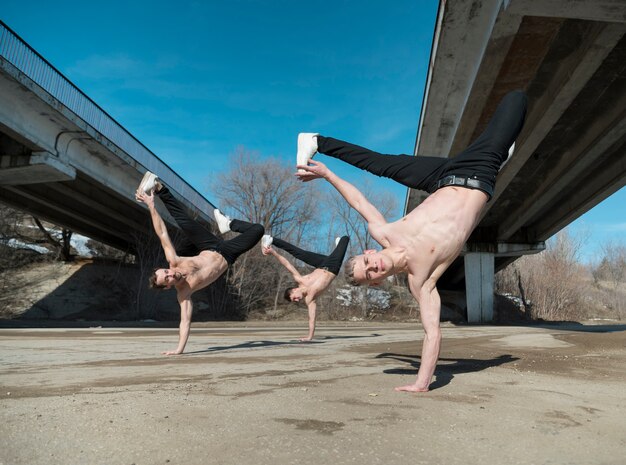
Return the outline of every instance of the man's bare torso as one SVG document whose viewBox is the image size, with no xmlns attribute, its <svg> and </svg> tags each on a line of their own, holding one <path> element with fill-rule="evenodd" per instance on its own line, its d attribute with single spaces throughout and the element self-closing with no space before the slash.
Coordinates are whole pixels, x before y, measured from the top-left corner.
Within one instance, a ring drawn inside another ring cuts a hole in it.
<svg viewBox="0 0 626 465">
<path fill-rule="evenodd" d="M 302 277 L 303 285 L 306 286 L 308 295 L 313 299 L 327 288 L 336 276 L 336 275 L 328 271 L 323 269 L 317 268 L 311 273 L 307 275 Z"/>
<path fill-rule="evenodd" d="M 396 222 L 383 225 L 379 232 L 386 243 L 381 244 L 396 254 L 403 254 L 406 259 L 406 271 L 420 282 L 424 282 L 428 279 L 437 280 L 445 270 L 459 254 L 478 221 L 487 200 L 487 195 L 479 190 L 450 186 L 436 191 L 410 213 Z"/>
<path fill-rule="evenodd" d="M 189 287 L 190 292 L 194 292 L 209 285 L 219 278 L 228 268 L 228 264 L 222 255 L 216 252 L 210 251 L 202 251 L 199 255 L 192 257 L 180 257 L 175 268 L 185 275 L 185 281 Z"/>
</svg>

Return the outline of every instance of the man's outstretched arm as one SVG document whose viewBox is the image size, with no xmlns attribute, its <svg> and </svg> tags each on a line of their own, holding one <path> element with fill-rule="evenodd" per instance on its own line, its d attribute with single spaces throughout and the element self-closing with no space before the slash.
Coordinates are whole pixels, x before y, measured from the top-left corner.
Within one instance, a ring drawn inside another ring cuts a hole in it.
<svg viewBox="0 0 626 465">
<path fill-rule="evenodd" d="M 427 392 L 434 374 L 440 351 L 441 339 L 440 320 L 441 300 L 433 280 L 428 280 L 420 286 L 414 282 L 413 278 L 409 278 L 409 286 L 420 307 L 420 316 L 425 333 L 422 350 L 420 367 L 418 371 L 417 378 L 414 384 L 398 387 L 394 389 L 397 391 L 420 392 Z"/>
<path fill-rule="evenodd" d="M 314 160 L 309 160 L 310 165 L 296 167 L 307 172 L 295 174 L 299 179 L 305 182 L 313 179 L 322 178 L 326 179 L 344 198 L 349 204 L 353 208 L 367 221 L 369 226 L 376 225 L 385 224 L 386 220 L 383 216 L 355 186 L 344 180 L 331 171 L 321 162 Z"/>
<path fill-rule="evenodd" d="M 271 247 L 264 247 L 262 252 L 266 255 L 271 254 L 289 271 L 293 278 L 297 283 L 302 284 L 302 276 L 292 264 L 284 257 L 277 252 Z"/>
<path fill-rule="evenodd" d="M 178 259 L 175 249 L 172 243 L 163 220 L 156 209 L 154 202 L 154 193 L 148 194 L 138 191 L 136 194 L 136 199 L 146 204 L 149 210 L 155 232 L 161 243 L 163 249 L 165 253 L 166 259 L 171 266 L 175 266 Z"/>
<path fill-rule="evenodd" d="M 300 338 L 300 342 L 307 342 L 312 340 L 314 336 L 315 331 L 316 317 L 316 300 L 312 300 L 307 302 L 308 313 L 309 319 L 309 331 L 307 337 Z"/>
<path fill-rule="evenodd" d="M 181 310 L 181 316 L 179 328 L 179 342 L 175 351 L 165 351 L 161 353 L 164 355 L 178 355 L 183 353 L 189 337 L 191 320 L 193 309 L 193 304 L 190 295 L 184 294 L 179 294 L 178 298 Z"/>
</svg>

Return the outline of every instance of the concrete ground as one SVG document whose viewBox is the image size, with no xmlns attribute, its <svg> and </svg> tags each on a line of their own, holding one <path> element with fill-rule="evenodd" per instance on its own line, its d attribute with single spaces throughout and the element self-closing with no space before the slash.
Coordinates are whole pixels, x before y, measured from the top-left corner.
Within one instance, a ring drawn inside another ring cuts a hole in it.
<svg viewBox="0 0 626 465">
<path fill-rule="evenodd" d="M 626 325 L 480 326 L 443 325 L 444 341 L 439 365 L 429 394 L 396 393 L 392 388 L 413 381 L 420 359 L 422 332 L 417 324 L 385 324 L 321 325 L 317 340 L 307 345 L 295 341 L 306 330 L 303 322 L 295 326 L 194 324 L 186 356 L 162 357 L 159 352 L 176 347 L 176 329 L 0 329 L 0 464 L 324 464 L 625 464 L 626 445 Z"/>
</svg>

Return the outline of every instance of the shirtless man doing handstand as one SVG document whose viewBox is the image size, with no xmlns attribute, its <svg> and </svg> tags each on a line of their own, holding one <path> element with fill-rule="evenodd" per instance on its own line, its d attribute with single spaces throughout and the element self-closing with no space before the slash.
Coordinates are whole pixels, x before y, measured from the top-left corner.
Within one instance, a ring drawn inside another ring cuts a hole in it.
<svg viewBox="0 0 626 465">
<path fill-rule="evenodd" d="M 149 209 L 154 229 L 161 243 L 169 268 L 156 269 L 150 279 L 150 287 L 158 289 L 166 289 L 175 288 L 181 312 L 178 345 L 175 350 L 163 352 L 164 355 L 177 355 L 183 353 L 189 336 L 193 307 L 191 294 L 215 282 L 239 256 L 256 245 L 264 233 L 263 225 L 228 218 L 216 209 L 214 211 L 214 217 L 222 234 L 229 231 L 242 233 L 230 240 L 224 240 L 216 236 L 203 226 L 189 217 L 180 203 L 173 197 L 168 188 L 162 185 L 153 173 L 147 171 L 136 193 L 136 199 L 146 204 Z M 164 222 L 154 205 L 154 196 L 155 192 L 183 232 L 186 240 L 175 250 Z"/>
<path fill-rule="evenodd" d="M 401 155 L 384 155 L 339 140 L 308 133 L 300 134 L 298 140 L 298 176 L 303 182 L 318 178 L 325 178 L 367 222 L 370 235 L 384 248 L 380 251 L 367 250 L 364 254 L 353 257 L 345 264 L 346 276 L 356 284 L 377 284 L 390 275 L 404 272 L 408 273 L 409 289 L 419 305 L 421 318 L 425 333 L 420 364 L 416 380 L 413 384 L 397 387 L 396 391 L 428 392 L 440 352 L 441 336 L 439 323 L 441 302 L 436 285 L 437 281 L 462 250 L 464 244 L 479 221 L 484 207 L 493 194 L 496 177 L 523 125 L 528 100 L 522 91 L 514 91 L 504 97 L 483 133 L 465 150 L 453 158 L 447 158 Z M 351 184 L 340 178 L 321 163 L 310 159 L 317 152 L 334 157 L 377 175 L 391 178 L 408 187 L 427 191 L 432 194 L 410 213 L 396 222 L 388 223 L 378 210 Z"/>
<path fill-rule="evenodd" d="M 291 274 L 298 285 L 286 289 L 284 295 L 286 301 L 297 302 L 304 300 L 307 306 L 309 315 L 309 331 L 307 336 L 299 339 L 302 342 L 312 341 L 315 332 L 316 312 L 317 307 L 316 298 L 327 288 L 337 275 L 341 267 L 349 241 L 349 237 L 345 236 L 336 239 L 336 245 L 334 251 L 328 256 L 318 254 L 301 249 L 281 239 L 265 234 L 262 239 L 262 251 L 264 255 L 273 255 Z M 296 258 L 316 268 L 312 273 L 302 276 L 288 260 L 273 249 L 272 244 L 286 251 Z"/>
</svg>

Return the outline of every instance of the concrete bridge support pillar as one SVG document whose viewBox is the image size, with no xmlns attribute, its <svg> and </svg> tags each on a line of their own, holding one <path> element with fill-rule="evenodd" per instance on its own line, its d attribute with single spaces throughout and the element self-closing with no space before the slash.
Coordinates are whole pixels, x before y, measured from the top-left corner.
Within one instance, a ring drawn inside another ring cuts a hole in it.
<svg viewBox="0 0 626 465">
<path fill-rule="evenodd" d="M 469 323 L 484 323 L 493 321 L 493 314 L 494 278 L 495 274 L 494 265 L 494 253 L 490 252 L 471 252 L 464 255 L 467 310 L 467 318 Z"/>
</svg>

